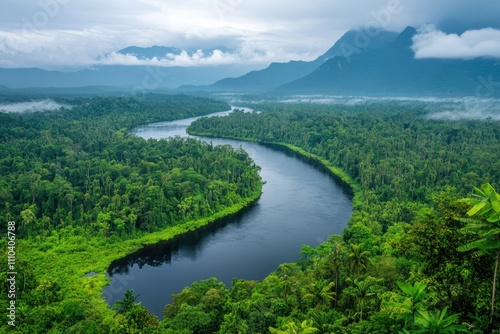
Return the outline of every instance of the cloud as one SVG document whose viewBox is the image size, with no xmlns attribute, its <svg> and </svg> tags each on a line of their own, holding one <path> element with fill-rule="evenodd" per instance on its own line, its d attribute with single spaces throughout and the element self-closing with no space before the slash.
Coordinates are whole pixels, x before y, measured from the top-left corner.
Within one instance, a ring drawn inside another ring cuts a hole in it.
<svg viewBox="0 0 500 334">
<path fill-rule="evenodd" d="M 420 29 L 418 33 L 413 39 L 413 48 L 416 58 L 458 58 L 467 59 L 481 57 L 487 57 L 500 58 L 500 30 L 488 28 L 477 30 L 470 30 L 465 32 L 460 35 L 456 34 L 447 34 L 437 29 L 431 25 L 427 25 Z"/>
<path fill-rule="evenodd" d="M 71 106 L 65 104 L 61 104 L 49 99 L 44 100 L 27 102 L 23 102 L 6 104 L 0 104 L 0 112 L 4 111 L 13 113 L 28 112 L 44 111 L 49 110 L 58 110 L 61 108 L 71 108 Z"/>
<path fill-rule="evenodd" d="M 124 54 L 113 52 L 99 59 L 95 64 L 106 65 L 135 65 L 158 66 L 162 67 L 179 66 L 191 67 L 192 66 L 207 66 L 231 64 L 241 62 L 239 55 L 230 53 L 225 53 L 217 49 L 207 55 L 200 49 L 191 54 L 184 50 L 179 54 L 167 53 L 165 57 L 159 58 L 155 57 L 148 59 L 140 59 L 136 56 L 131 54 Z"/>
<path fill-rule="evenodd" d="M 221 46 L 240 50 L 232 55 L 220 55 L 219 62 L 239 61 L 262 62 L 297 60 L 311 60 L 328 50 L 339 37 L 349 29 L 379 24 L 381 28 L 399 32 L 408 25 L 417 26 L 427 23 L 435 23 L 438 27 L 442 23 L 465 30 L 489 27 L 500 28 L 500 22 L 497 18 L 500 11 L 500 0 L 481 0 L 473 2 L 469 0 L 354 0 L 349 2 L 337 0 L 313 0 L 306 2 L 298 2 L 291 6 L 289 0 L 136 0 L 132 1 L 114 0 L 89 0 L 85 1 L 65 0 L 3 0 L 0 16 L 0 67 L 29 67 L 58 68 L 70 66 L 85 66 L 94 64 L 105 55 L 132 45 L 145 47 L 153 45 L 171 46 L 186 50 L 206 49 Z M 201 64 L 205 61 L 214 64 L 217 59 L 206 54 L 202 59 L 192 58 L 193 54 L 188 54 L 189 60 L 185 57 L 169 63 Z M 134 59 L 124 59 L 113 56 L 119 62 L 134 62 Z M 391 7 L 399 10 L 390 12 Z"/>
<path fill-rule="evenodd" d="M 259 64 L 268 63 L 274 61 L 287 61 L 294 58 L 303 58 L 309 56 L 305 54 L 291 54 L 279 49 L 271 52 L 266 48 L 250 43 L 243 43 L 239 49 L 233 52 L 226 52 L 216 49 L 209 53 L 206 53 L 201 49 L 191 53 L 183 49 L 180 54 L 167 53 L 164 57 L 140 58 L 132 54 L 125 54 L 114 52 L 109 53 L 93 62 L 93 65 L 123 65 L 130 66 L 137 65 L 167 67 L 178 66 L 184 67 L 211 66 L 235 64 Z"/>
<path fill-rule="evenodd" d="M 428 116 L 428 118 L 438 120 L 450 120 L 455 121 L 477 119 L 482 120 L 490 118 L 494 120 L 500 120 L 500 110 L 499 99 L 488 99 L 468 98 L 464 98 L 458 101 L 450 102 L 444 106 L 440 105 L 439 109 L 442 110 L 431 112 Z"/>
</svg>

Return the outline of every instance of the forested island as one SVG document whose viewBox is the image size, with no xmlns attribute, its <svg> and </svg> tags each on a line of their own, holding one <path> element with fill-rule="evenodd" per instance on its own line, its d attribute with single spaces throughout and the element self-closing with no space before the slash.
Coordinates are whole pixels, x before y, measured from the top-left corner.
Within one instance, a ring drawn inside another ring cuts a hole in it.
<svg viewBox="0 0 500 334">
<path fill-rule="evenodd" d="M 261 282 L 235 279 L 229 288 L 214 278 L 192 284 L 173 296 L 173 302 L 165 307 L 162 321 L 148 312 L 131 289 L 125 292 L 122 300 L 109 308 L 101 294 L 107 282 L 104 272 L 111 262 L 142 247 L 198 228 L 254 202 L 260 196 L 262 184 L 257 167 L 245 151 L 202 143 L 196 139 L 144 140 L 129 134 L 129 128 L 142 124 L 202 115 L 229 109 L 226 103 L 199 97 L 151 95 L 144 100 L 114 97 L 68 97 L 57 100 L 71 107 L 55 111 L 18 114 L 0 113 L 0 221 L 5 232 L 9 221 L 16 220 L 18 286 L 16 331 L 24 333 L 411 333 L 499 332 L 500 316 L 498 301 L 494 299 L 496 266 L 500 247 L 500 199 L 495 189 L 500 189 L 500 122 L 492 119 L 451 121 L 431 119 L 425 103 L 380 102 L 345 105 L 266 103 L 251 105 L 258 113 L 235 112 L 225 117 L 201 118 L 189 127 L 190 134 L 240 139 L 281 146 L 326 167 L 351 186 L 354 193 L 354 213 L 342 236 L 333 236 L 315 249 L 304 245 L 298 262 L 283 264 Z M 8 308 L 7 285 L 2 285 L 1 307 Z M 8 271 L 2 261 L 2 275 Z"/>
</svg>

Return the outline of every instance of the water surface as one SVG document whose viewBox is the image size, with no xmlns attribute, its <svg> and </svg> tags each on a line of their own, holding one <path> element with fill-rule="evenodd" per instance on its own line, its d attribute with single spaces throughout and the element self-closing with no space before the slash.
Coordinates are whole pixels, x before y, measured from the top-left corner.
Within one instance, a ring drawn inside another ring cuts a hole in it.
<svg viewBox="0 0 500 334">
<path fill-rule="evenodd" d="M 231 140 L 213 139 L 202 139 L 217 144 L 228 144 L 245 149 L 261 168 L 261 175 L 265 183 L 261 197 L 255 205 L 236 215 L 174 240 L 147 247 L 111 265 L 108 272 L 113 282 L 104 290 L 104 295 L 110 304 L 123 297 L 123 292 L 128 289 L 134 289 L 135 294 L 140 294 L 138 300 L 160 318 L 164 306 L 171 302 L 170 294 L 177 293 L 194 282 L 215 276 L 229 287 L 233 278 L 253 280 L 262 280 L 281 263 L 296 261 L 303 244 L 315 246 L 328 239 L 329 235 L 341 233 L 352 213 L 351 198 L 343 188 L 334 182 L 331 177 L 298 159 L 279 151 L 257 144 Z M 184 120 L 156 123 L 134 128 L 133 133 L 141 137 L 159 139 L 178 135 L 187 136 L 185 129 L 196 117 Z"/>
</svg>

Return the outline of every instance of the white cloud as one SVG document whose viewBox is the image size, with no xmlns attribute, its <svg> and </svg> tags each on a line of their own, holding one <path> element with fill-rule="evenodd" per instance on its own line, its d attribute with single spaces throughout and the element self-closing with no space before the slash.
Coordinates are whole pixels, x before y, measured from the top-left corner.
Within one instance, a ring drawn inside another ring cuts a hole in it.
<svg viewBox="0 0 500 334">
<path fill-rule="evenodd" d="M 154 57 L 150 59 L 139 59 L 135 55 L 112 52 L 96 61 L 96 64 L 107 65 L 140 65 L 165 67 L 176 66 L 202 66 L 221 65 L 238 63 L 242 60 L 236 54 L 226 53 L 219 50 L 214 50 L 214 52 L 209 55 L 205 55 L 201 49 L 191 54 L 184 50 L 179 54 L 174 54 L 170 53 L 161 58 Z"/>
<path fill-rule="evenodd" d="M 240 50 L 232 55 L 204 56 L 199 59 L 190 55 L 169 63 L 195 64 L 237 61 L 263 62 L 295 60 L 299 59 L 310 60 L 325 52 L 346 30 L 378 23 L 384 29 L 400 31 L 408 25 L 419 26 L 427 22 L 437 23 L 441 21 L 458 22 L 465 27 L 483 27 L 500 25 L 497 19 L 500 6 L 499 0 L 479 0 L 475 2 L 467 0 L 355 0 L 348 2 L 337 0 L 314 0 L 290 4 L 288 0 L 97 0 L 78 1 L 74 0 L 4 0 L 0 14 L 0 67 L 33 67 L 56 68 L 70 66 L 84 66 L 95 63 L 98 58 L 131 45 L 146 47 L 153 45 L 171 46 L 188 50 L 221 46 Z M 133 59 L 117 59 L 122 62 L 133 62 Z"/>
<path fill-rule="evenodd" d="M 250 64 L 261 65 L 276 61 L 288 61 L 292 59 L 313 59 L 316 55 L 309 52 L 294 52 L 292 48 L 285 48 L 282 43 L 267 36 L 252 35 L 240 38 L 234 52 L 224 52 L 220 50 L 216 50 L 207 54 L 200 50 L 193 52 L 184 51 L 179 55 L 169 54 L 162 58 L 140 59 L 133 55 L 125 55 L 115 52 L 125 46 L 134 45 L 150 46 L 154 44 L 162 44 L 155 40 L 139 41 L 136 37 L 126 38 L 131 34 L 130 30 L 122 33 L 102 30 L 102 27 L 91 27 L 81 30 L 41 30 L 27 31 L 23 30 L 11 31 L 0 31 L 0 67 L 8 68 L 15 67 L 39 67 L 47 69 L 58 69 L 68 67 L 86 67 L 96 65 L 147 65 L 164 67 L 177 66 L 209 66 L 235 64 Z M 223 39 L 213 41 L 211 47 L 226 44 Z M 191 37 L 195 40 L 194 45 L 203 44 L 203 37 Z M 136 33 L 142 37 L 144 31 Z M 235 37 L 225 37 L 229 40 Z"/>
<path fill-rule="evenodd" d="M 216 49 L 209 54 L 205 54 L 201 48 L 191 54 L 184 50 L 179 54 L 175 54 L 169 53 L 160 58 L 154 57 L 150 59 L 140 59 L 135 55 L 112 52 L 98 59 L 93 65 L 140 65 L 166 67 L 179 66 L 184 67 L 211 66 L 246 63 L 247 64 L 265 64 L 274 61 L 287 61 L 294 58 L 303 58 L 308 56 L 304 54 L 293 54 L 287 53 L 283 50 L 275 50 L 273 53 L 268 50 L 248 43 L 244 43 L 241 48 L 233 52 L 226 52 Z"/>
<path fill-rule="evenodd" d="M 487 57 L 500 58 L 500 30 L 488 28 L 477 30 L 470 30 L 465 32 L 460 35 L 456 34 L 447 34 L 437 29 L 433 25 L 428 25 L 419 30 L 419 33 L 413 39 L 413 48 L 416 58 L 458 58 L 467 59 L 479 57 Z"/>
</svg>

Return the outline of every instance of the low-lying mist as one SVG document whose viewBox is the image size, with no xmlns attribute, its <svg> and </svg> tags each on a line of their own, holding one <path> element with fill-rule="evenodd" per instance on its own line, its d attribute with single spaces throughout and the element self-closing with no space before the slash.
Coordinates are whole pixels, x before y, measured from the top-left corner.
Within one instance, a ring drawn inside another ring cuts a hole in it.
<svg viewBox="0 0 500 334">
<path fill-rule="evenodd" d="M 483 119 L 490 118 L 494 120 L 500 120 L 500 99 L 494 98 L 480 98 L 474 97 L 452 98 L 426 97 L 417 98 L 415 97 L 375 97 L 353 96 L 335 96 L 313 95 L 299 95 L 295 96 L 291 96 L 281 99 L 280 102 L 287 103 L 307 103 L 330 104 L 359 105 L 358 104 L 395 101 L 406 104 L 414 102 L 424 103 L 429 113 L 427 117 L 430 119 L 443 120 L 451 120 L 455 121 L 460 120 Z"/>
<path fill-rule="evenodd" d="M 466 98 L 459 101 L 443 105 L 439 109 L 430 107 L 431 112 L 429 114 L 427 118 L 439 120 L 455 120 L 487 119 L 490 118 L 493 120 L 500 120 L 500 99 L 488 99 Z"/>
<path fill-rule="evenodd" d="M 21 102 L 4 104 L 0 104 L 0 112 L 6 112 L 17 113 L 28 112 L 47 111 L 58 110 L 61 108 L 71 108 L 71 106 L 64 104 L 62 104 L 50 99 L 44 99 L 46 100 L 33 101 Z"/>
</svg>

